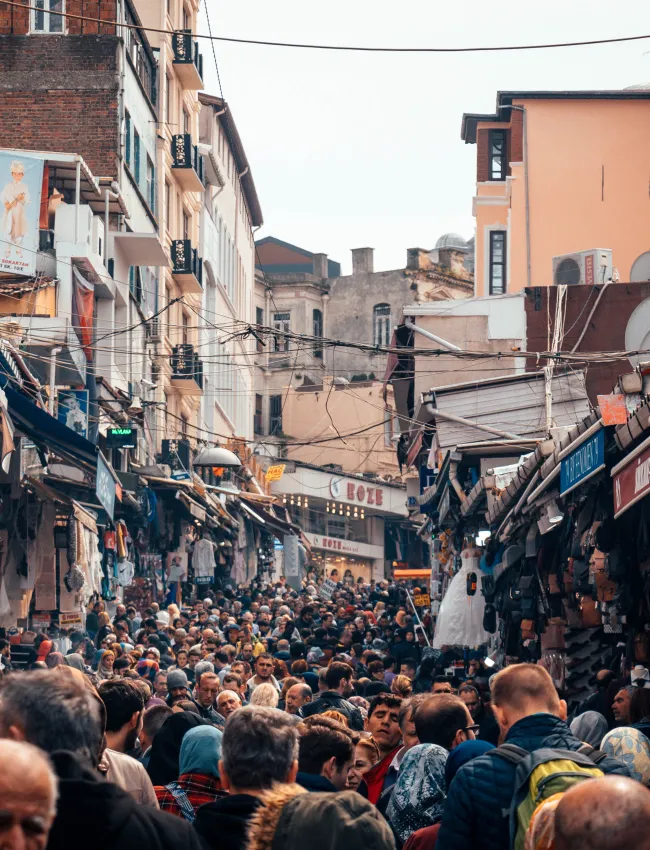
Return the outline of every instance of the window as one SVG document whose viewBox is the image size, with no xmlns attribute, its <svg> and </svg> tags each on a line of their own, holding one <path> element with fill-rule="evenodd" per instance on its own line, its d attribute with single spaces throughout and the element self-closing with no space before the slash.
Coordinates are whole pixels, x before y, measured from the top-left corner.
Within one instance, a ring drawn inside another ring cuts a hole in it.
<svg viewBox="0 0 650 850">
<path fill-rule="evenodd" d="M 264 324 L 264 309 L 260 307 L 256 307 L 256 324 L 262 328 Z M 257 352 L 263 352 L 265 347 L 261 338 L 256 340 L 256 348 Z"/>
<path fill-rule="evenodd" d="M 183 237 L 186 241 L 190 239 L 190 218 L 187 213 L 183 210 Z"/>
<path fill-rule="evenodd" d="M 182 343 L 185 345 L 189 344 L 190 338 L 189 317 L 187 313 L 183 311 L 182 316 Z"/>
<path fill-rule="evenodd" d="M 129 288 L 131 293 L 138 303 L 141 304 L 143 296 L 143 289 L 142 276 L 140 267 L 134 266 L 129 266 Z"/>
<path fill-rule="evenodd" d="M 191 131 L 190 117 L 187 111 L 183 109 L 183 132 L 188 135 Z"/>
<path fill-rule="evenodd" d="M 489 180 L 505 180 L 507 169 L 507 135 L 505 130 L 491 130 L 489 133 Z"/>
<path fill-rule="evenodd" d="M 134 141 L 133 150 L 133 170 L 135 181 L 139 186 L 140 180 L 140 137 L 137 131 L 134 128 L 133 143 Z"/>
<path fill-rule="evenodd" d="M 131 119 L 130 115 L 127 110 L 125 113 L 125 161 L 127 166 L 131 169 Z"/>
<path fill-rule="evenodd" d="M 269 435 L 274 436 L 282 433 L 282 395 L 275 395 L 269 397 Z"/>
<path fill-rule="evenodd" d="M 168 308 L 165 311 L 163 315 L 165 324 L 165 333 L 168 338 L 170 337 L 171 317 L 171 308 L 169 308 L 172 299 L 171 292 L 169 286 L 165 286 L 165 299 L 164 306 Z"/>
<path fill-rule="evenodd" d="M 164 109 L 164 119 L 163 119 L 166 123 L 170 124 L 172 120 L 171 109 L 171 99 L 172 81 L 170 77 L 166 76 L 165 94 Z"/>
<path fill-rule="evenodd" d="M 50 14 L 50 12 L 65 12 L 64 0 L 35 0 L 34 4 L 35 8 L 32 12 L 32 32 L 53 33 L 62 33 L 64 30 L 64 17 L 59 14 Z"/>
<path fill-rule="evenodd" d="M 373 311 L 373 345 L 389 345 L 391 333 L 391 309 L 389 304 L 379 304 L 374 306 Z"/>
<path fill-rule="evenodd" d="M 290 312 L 274 312 L 273 326 L 277 333 L 279 334 L 274 337 L 274 351 L 279 352 L 285 352 L 289 350 L 288 340 L 280 334 L 288 333 L 290 330 Z"/>
<path fill-rule="evenodd" d="M 191 18 L 188 13 L 187 8 L 183 4 L 182 17 L 182 30 L 191 30 Z"/>
<path fill-rule="evenodd" d="M 313 336 L 317 339 L 322 339 L 323 335 L 323 315 L 321 310 L 315 309 L 313 311 Z M 314 357 L 322 359 L 323 355 L 323 344 L 317 341 L 314 346 Z"/>
<path fill-rule="evenodd" d="M 506 293 L 506 231 L 490 231 L 489 277 L 489 295 L 495 295 Z"/>
<path fill-rule="evenodd" d="M 171 231 L 171 215 L 172 211 L 171 200 L 171 188 L 170 184 L 166 182 L 165 185 L 165 209 L 164 213 L 165 219 L 165 226 L 168 231 Z"/>
<path fill-rule="evenodd" d="M 188 418 L 184 415 L 182 413 L 180 417 L 181 421 L 181 433 L 184 438 L 187 438 L 188 434 L 188 427 L 189 423 Z"/>
<path fill-rule="evenodd" d="M 263 434 L 263 396 L 257 393 L 255 396 L 254 431 L 255 434 Z"/>
<path fill-rule="evenodd" d="M 152 213 L 155 213 L 155 197 L 156 193 L 155 176 L 155 169 L 153 163 L 147 154 L 146 163 L 147 170 L 146 177 L 147 181 L 146 194 L 147 202 Z"/>
</svg>

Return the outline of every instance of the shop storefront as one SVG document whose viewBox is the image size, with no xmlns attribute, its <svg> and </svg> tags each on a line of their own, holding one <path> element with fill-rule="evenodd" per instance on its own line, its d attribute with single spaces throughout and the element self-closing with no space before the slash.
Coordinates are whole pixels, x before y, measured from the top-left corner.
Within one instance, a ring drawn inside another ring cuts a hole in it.
<svg viewBox="0 0 650 850">
<path fill-rule="evenodd" d="M 290 470 L 285 472 L 280 480 L 273 483 L 272 492 L 287 509 L 293 521 L 303 529 L 312 547 L 310 566 L 317 572 L 328 576 L 336 569 L 341 580 L 347 579 L 380 580 L 390 574 L 391 556 L 387 556 L 386 548 L 387 528 L 408 518 L 404 485 L 391 484 L 378 479 L 367 479 L 305 464 L 292 463 Z"/>
</svg>

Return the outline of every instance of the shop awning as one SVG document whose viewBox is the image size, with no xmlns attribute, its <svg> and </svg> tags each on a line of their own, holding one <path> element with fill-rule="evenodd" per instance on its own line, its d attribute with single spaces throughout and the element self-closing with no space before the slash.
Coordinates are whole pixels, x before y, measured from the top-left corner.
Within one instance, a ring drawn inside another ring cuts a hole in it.
<svg viewBox="0 0 650 850">
<path fill-rule="evenodd" d="M 461 505 L 461 515 L 466 518 L 470 517 L 483 508 L 487 500 L 487 494 L 495 487 L 496 479 L 494 475 L 486 475 L 480 477 L 478 481 L 467 496 L 466 500 Z"/>
<path fill-rule="evenodd" d="M 37 479 L 28 476 L 24 479 L 26 487 L 38 495 L 42 500 L 57 503 L 72 509 L 76 518 L 83 525 L 91 531 L 97 534 L 97 525 L 94 517 L 78 502 L 65 494 Z"/>
<path fill-rule="evenodd" d="M 37 405 L 26 396 L 7 385 L 5 391 L 7 397 L 9 413 L 17 429 L 29 437 L 41 447 L 51 449 L 74 465 L 80 466 L 95 474 L 97 463 L 97 446 L 67 427 Z"/>
</svg>

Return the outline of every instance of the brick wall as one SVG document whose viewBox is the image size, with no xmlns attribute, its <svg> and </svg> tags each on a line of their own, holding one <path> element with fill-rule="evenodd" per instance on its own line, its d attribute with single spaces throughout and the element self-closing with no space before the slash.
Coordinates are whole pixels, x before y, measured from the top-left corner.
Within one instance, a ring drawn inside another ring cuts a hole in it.
<svg viewBox="0 0 650 850">
<path fill-rule="evenodd" d="M 35 4 L 26 0 L 13 0 L 13 2 L 21 3 L 25 8 L 14 6 L 4 2 L 0 2 L 0 34 L 15 35 L 25 35 L 29 32 L 30 12 L 27 7 Z M 116 20 L 117 12 L 117 0 L 66 0 L 66 13 L 84 18 L 96 18 L 106 22 Z M 115 34 L 115 28 L 109 25 L 91 21 L 84 21 L 66 17 L 65 31 L 72 35 Z"/>
<path fill-rule="evenodd" d="M 484 182 L 489 180 L 489 129 L 477 129 L 477 182 Z"/>
<path fill-rule="evenodd" d="M 510 139 L 509 162 L 523 162 L 523 113 L 519 110 L 512 109 L 511 112 L 511 126 Z"/>
<path fill-rule="evenodd" d="M 0 35 L 0 147 L 58 151 L 81 154 L 96 176 L 117 176 L 116 158 L 119 149 L 118 112 L 117 37 L 109 35 Z M 84 14 L 91 14 L 91 4 L 87 2 Z M 69 0 L 67 9 L 74 9 L 75 0 Z M 5 14 L 0 1 L 0 23 Z M 17 27 L 17 15 L 13 14 L 12 26 Z"/>
</svg>

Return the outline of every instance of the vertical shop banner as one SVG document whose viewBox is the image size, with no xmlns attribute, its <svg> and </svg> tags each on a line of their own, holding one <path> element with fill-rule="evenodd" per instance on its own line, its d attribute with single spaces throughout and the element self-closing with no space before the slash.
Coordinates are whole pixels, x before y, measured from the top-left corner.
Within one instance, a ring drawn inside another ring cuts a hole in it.
<svg viewBox="0 0 650 850">
<path fill-rule="evenodd" d="M 29 276 L 35 275 L 37 254 L 39 247 L 39 223 L 43 174 L 43 160 L 4 151 L 0 152 L 0 272 Z"/>
</svg>

